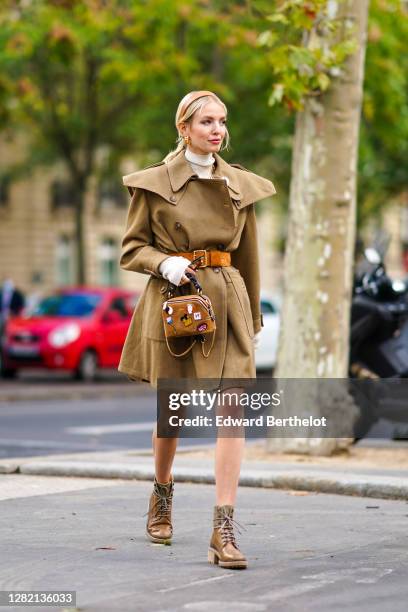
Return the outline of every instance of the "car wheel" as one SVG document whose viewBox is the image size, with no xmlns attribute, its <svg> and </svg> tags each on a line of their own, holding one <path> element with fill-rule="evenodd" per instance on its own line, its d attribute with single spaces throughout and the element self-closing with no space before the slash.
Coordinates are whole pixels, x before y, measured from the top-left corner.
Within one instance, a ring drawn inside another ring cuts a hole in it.
<svg viewBox="0 0 408 612">
<path fill-rule="evenodd" d="M 75 374 L 75 377 L 80 380 L 87 382 L 92 382 L 96 379 L 98 368 L 98 361 L 97 354 L 92 350 L 86 350 L 81 356 L 79 364 Z"/>
<path fill-rule="evenodd" d="M 4 379 L 15 379 L 17 376 L 17 371 L 18 370 L 5 368 L 1 370 L 1 377 Z"/>
<path fill-rule="evenodd" d="M 17 370 L 15 369 L 5 367 L 4 364 L 3 358 L 0 351 L 0 374 L 1 378 L 6 379 L 12 379 L 16 378 L 17 374 Z"/>
</svg>

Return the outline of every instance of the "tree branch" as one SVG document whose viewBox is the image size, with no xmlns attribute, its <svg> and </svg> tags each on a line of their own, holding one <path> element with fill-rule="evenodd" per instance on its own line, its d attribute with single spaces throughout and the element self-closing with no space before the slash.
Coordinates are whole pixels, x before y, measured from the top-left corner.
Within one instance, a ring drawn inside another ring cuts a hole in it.
<svg viewBox="0 0 408 612">
<path fill-rule="evenodd" d="M 85 85 L 85 95 L 84 112 L 87 122 L 87 129 L 85 133 L 84 152 L 84 171 L 87 177 L 92 173 L 93 167 L 95 148 L 97 146 L 98 138 L 99 111 L 97 91 L 97 79 L 99 64 L 95 57 L 90 54 L 86 56 Z"/>
</svg>

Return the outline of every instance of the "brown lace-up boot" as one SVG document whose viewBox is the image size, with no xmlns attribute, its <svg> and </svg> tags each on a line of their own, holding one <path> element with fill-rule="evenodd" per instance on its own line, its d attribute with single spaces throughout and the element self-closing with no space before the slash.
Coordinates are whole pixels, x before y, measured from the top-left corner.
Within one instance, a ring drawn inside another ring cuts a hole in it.
<svg viewBox="0 0 408 612">
<path fill-rule="evenodd" d="M 247 568 L 247 560 L 238 547 L 236 543 L 233 527 L 238 524 L 233 518 L 233 513 L 234 509 L 232 505 L 214 506 L 214 528 L 208 551 L 208 561 L 213 564 L 217 564 L 222 567 L 236 569 L 243 569 Z"/>
<path fill-rule="evenodd" d="M 146 531 L 148 537 L 152 542 L 165 544 L 169 544 L 172 537 L 173 529 L 172 530 L 171 516 L 174 481 L 172 475 L 168 483 L 160 483 L 154 477 L 154 486 L 149 503 Z"/>
</svg>

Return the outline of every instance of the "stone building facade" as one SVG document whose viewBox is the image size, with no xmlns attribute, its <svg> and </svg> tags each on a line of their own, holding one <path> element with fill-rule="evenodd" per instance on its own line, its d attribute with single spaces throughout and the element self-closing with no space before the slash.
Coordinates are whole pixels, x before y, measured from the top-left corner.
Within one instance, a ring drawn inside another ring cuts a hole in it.
<svg viewBox="0 0 408 612">
<path fill-rule="evenodd" d="M 12 278 L 17 286 L 28 295 L 45 295 L 57 287 L 75 284 L 75 223 L 72 193 L 63 167 L 35 169 L 26 177 L 11 181 L 7 179 L 7 170 L 20 160 L 22 142 L 4 138 L 0 143 L 0 281 L 7 277 Z M 126 279 L 119 269 L 118 259 L 128 200 L 125 190 L 118 179 L 117 184 L 91 185 L 85 204 L 84 221 L 86 276 L 87 283 L 93 285 L 132 285 L 135 279 Z"/>
</svg>

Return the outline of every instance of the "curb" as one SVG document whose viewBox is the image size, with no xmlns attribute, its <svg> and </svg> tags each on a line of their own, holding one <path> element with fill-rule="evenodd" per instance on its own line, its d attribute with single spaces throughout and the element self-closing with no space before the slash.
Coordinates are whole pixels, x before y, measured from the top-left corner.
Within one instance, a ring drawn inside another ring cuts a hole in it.
<svg viewBox="0 0 408 612">
<path fill-rule="evenodd" d="M 132 387 L 125 384 L 103 388 L 94 388 L 94 389 L 75 387 L 71 389 L 53 389 L 53 388 L 37 390 L 38 389 L 24 389 L 23 391 L 5 390 L 0 390 L 0 403 L 34 402 L 56 400 L 78 400 L 115 398 L 132 397 L 137 397 L 141 395 L 148 396 L 152 394 L 142 386 L 138 387 L 136 386 Z"/>
<path fill-rule="evenodd" d="M 276 489 L 289 489 L 303 491 L 386 499 L 408 500 L 408 478 L 391 476 L 365 475 L 339 473 L 315 472 L 311 475 L 301 471 L 291 470 L 286 472 L 269 470 L 253 470 L 245 468 L 241 471 L 240 486 Z M 141 464 L 110 463 L 105 465 L 95 462 L 52 461 L 54 462 L 29 461 L 19 464 L 15 463 L 3 464 L 2 473 L 15 473 L 35 475 L 64 476 L 102 478 L 149 481 L 153 480 L 154 472 L 152 467 Z M 209 469 L 195 467 L 175 467 L 173 472 L 176 479 L 180 482 L 184 482 L 200 484 L 214 484 L 214 475 Z"/>
</svg>

